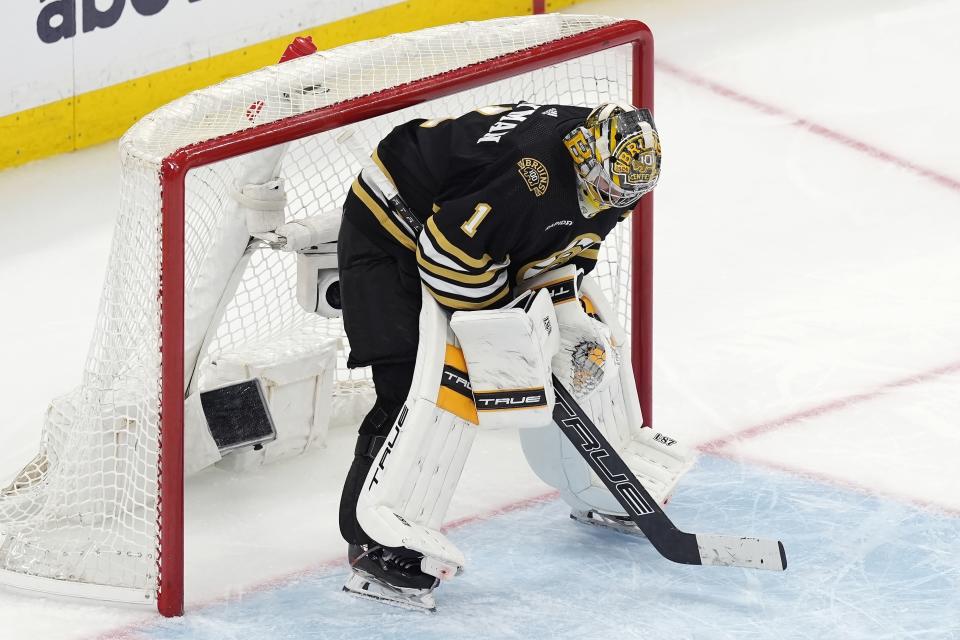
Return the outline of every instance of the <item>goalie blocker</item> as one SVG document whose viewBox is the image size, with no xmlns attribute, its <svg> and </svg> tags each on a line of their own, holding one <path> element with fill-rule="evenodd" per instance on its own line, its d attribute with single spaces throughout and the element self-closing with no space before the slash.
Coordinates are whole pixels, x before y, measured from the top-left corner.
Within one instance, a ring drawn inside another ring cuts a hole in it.
<svg viewBox="0 0 960 640">
<path fill-rule="evenodd" d="M 554 402 L 551 361 L 560 344 L 556 318 L 548 292 L 527 291 L 504 309 L 454 313 L 450 324 L 464 352 L 470 382 L 480 424 L 483 428 L 540 427 L 550 423 Z"/>
</svg>

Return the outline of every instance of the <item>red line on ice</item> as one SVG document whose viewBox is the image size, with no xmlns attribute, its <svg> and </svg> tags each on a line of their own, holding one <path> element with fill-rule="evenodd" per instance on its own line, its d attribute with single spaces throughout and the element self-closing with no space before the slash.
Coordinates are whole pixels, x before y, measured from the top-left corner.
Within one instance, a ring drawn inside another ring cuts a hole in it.
<svg viewBox="0 0 960 640">
<path fill-rule="evenodd" d="M 773 419 L 740 429 L 735 432 L 699 445 L 697 449 L 709 453 L 715 453 L 732 443 L 756 437 L 797 423 L 805 419 L 817 417 L 834 412 L 875 399 L 891 391 L 921 384 L 949 374 L 960 372 L 960 362 L 954 362 L 882 384 L 870 390 L 838 398 Z"/>
<path fill-rule="evenodd" d="M 817 123 L 743 93 L 732 88 L 668 62 L 659 61 L 655 63 L 657 70 L 678 78 L 686 82 L 742 104 L 762 113 L 789 119 L 792 125 L 803 129 L 811 133 L 865 154 L 875 159 L 895 165 L 935 182 L 941 186 L 956 192 L 960 192 L 960 180 L 951 177 L 918 164 L 836 130 Z"/>
<path fill-rule="evenodd" d="M 340 567 L 344 569 L 344 578 L 348 567 L 344 542 L 344 549 L 334 557 L 329 558 L 295 571 L 245 586 L 235 594 L 187 604 L 186 616 L 208 607 L 224 604 L 250 593 L 260 592 L 285 585 L 310 575 L 327 571 Z M 500 506 L 457 519 L 445 524 L 442 530 L 447 531 L 516 511 L 528 508 L 553 500 L 559 496 L 559 491 L 550 491 L 545 493 L 507 503 Z M 135 640 L 143 638 L 142 632 L 152 624 L 157 624 L 161 620 L 155 611 L 145 614 L 144 619 L 93 636 L 92 640 Z"/>
<path fill-rule="evenodd" d="M 798 466 L 794 466 L 779 462 L 774 462 L 764 458 L 722 451 L 710 453 L 733 461 L 764 467 L 824 484 L 836 486 L 842 489 L 874 497 L 889 499 L 894 502 L 905 503 L 915 507 L 955 517 L 960 517 L 960 508 L 906 494 L 887 490 L 882 490 L 839 477 Z"/>
</svg>

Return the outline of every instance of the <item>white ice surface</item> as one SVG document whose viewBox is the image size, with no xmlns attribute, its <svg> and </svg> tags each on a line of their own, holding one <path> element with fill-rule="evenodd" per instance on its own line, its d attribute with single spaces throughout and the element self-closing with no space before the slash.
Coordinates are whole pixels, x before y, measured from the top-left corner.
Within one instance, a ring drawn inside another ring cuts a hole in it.
<svg viewBox="0 0 960 640">
<path fill-rule="evenodd" d="M 816 418 L 799 422 L 796 426 L 731 444 L 724 451 L 730 455 L 808 474 L 814 474 L 869 488 L 877 492 L 920 505 L 934 504 L 949 509 L 960 517 L 960 467 L 955 463 L 960 447 L 960 431 L 957 418 L 960 414 L 960 371 L 911 388 L 894 389 L 867 402 L 855 404 Z"/>
<path fill-rule="evenodd" d="M 960 121 L 955 117 L 960 91 L 952 80 L 960 53 L 960 4 L 952 1 L 792 1 L 623 0 L 584 2 L 575 12 L 638 16 L 653 28 L 661 67 L 657 79 L 657 120 L 665 145 L 664 174 L 656 195 L 656 425 L 692 443 L 711 442 L 798 413 L 806 415 L 743 441 L 718 446 L 724 456 L 786 469 L 862 491 L 957 512 L 960 373 L 934 373 L 960 361 L 960 190 L 903 168 L 907 163 L 960 182 Z M 0 482 L 15 472 L 35 451 L 43 409 L 51 397 L 75 386 L 90 338 L 118 195 L 118 165 L 112 144 L 0 173 L 0 389 L 6 408 L 0 428 Z M 234 595 L 265 582 L 335 560 L 343 553 L 334 516 L 351 445 L 347 432 L 333 432 L 328 450 L 240 479 L 214 470 L 187 484 L 188 606 Z M 34 598 L 0 590 L 0 638 L 88 638 L 155 613 Z M 450 517 L 465 516 L 546 491 L 527 469 L 510 434 L 481 434 Z M 884 161 L 796 124 L 799 117 L 896 156 L 901 162 Z M 776 108 L 773 114 L 729 97 L 735 93 Z M 956 627 L 938 637 L 960 637 Z M 731 479 L 731 490 L 750 490 Z"/>
</svg>

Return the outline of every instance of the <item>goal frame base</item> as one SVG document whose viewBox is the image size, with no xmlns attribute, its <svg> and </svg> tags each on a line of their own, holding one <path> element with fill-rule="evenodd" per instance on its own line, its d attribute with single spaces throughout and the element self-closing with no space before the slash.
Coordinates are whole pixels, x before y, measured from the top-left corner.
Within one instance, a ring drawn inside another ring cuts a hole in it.
<svg viewBox="0 0 960 640">
<path fill-rule="evenodd" d="M 157 607 L 158 599 L 153 590 L 80 583 L 68 580 L 29 575 L 0 569 L 0 586 L 38 596 L 47 596 L 52 595 L 64 598 L 104 602 L 150 608 Z"/>
</svg>

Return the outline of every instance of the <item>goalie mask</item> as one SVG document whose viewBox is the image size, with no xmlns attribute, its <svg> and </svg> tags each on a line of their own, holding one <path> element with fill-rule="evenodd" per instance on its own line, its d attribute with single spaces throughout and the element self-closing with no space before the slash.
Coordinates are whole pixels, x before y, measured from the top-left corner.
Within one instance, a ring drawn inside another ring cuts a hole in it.
<svg viewBox="0 0 960 640">
<path fill-rule="evenodd" d="M 594 109 L 587 117 L 583 125 L 570 132 L 564 139 L 564 143 L 573 158 L 580 183 L 583 214 L 592 218 L 597 212 L 610 207 L 624 208 L 632 206 L 645 194 L 654 188 L 659 177 L 661 158 L 661 148 L 658 134 L 650 110 L 615 103 L 605 103 Z"/>
</svg>

